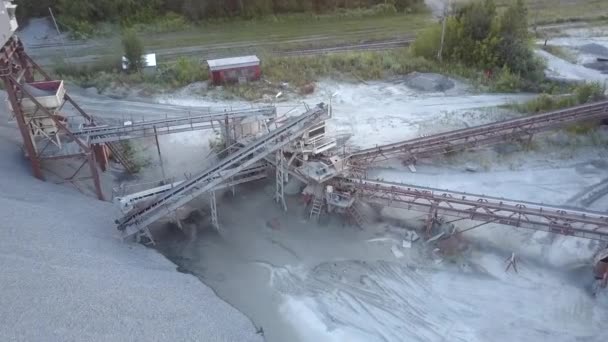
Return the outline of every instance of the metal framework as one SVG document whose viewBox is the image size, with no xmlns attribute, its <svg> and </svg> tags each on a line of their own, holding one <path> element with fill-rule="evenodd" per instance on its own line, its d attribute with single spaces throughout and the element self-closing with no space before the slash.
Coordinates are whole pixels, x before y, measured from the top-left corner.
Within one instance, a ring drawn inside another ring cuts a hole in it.
<svg viewBox="0 0 608 342">
<path fill-rule="evenodd" d="M 24 143 L 24 150 L 29 160 L 35 177 L 44 181 L 45 177 L 42 171 L 42 160 L 59 160 L 72 159 L 80 163 L 73 174 L 63 178 L 65 182 L 75 183 L 85 180 L 92 180 L 95 193 L 100 200 L 104 199 L 94 153 L 87 143 L 72 133 L 59 113 L 69 102 L 88 125 L 94 125 L 92 118 L 66 94 L 62 96 L 62 104 L 57 108 L 49 109 L 41 104 L 25 85 L 36 81 L 36 75 L 40 76 L 45 81 L 52 81 L 49 75 L 43 70 L 26 54 L 23 44 L 17 37 L 13 35 L 0 50 L 0 77 L 3 81 L 8 95 L 8 99 L 12 109 Z M 53 133 L 44 133 L 32 118 L 36 116 L 51 120 L 58 129 Z M 27 99 L 35 107 L 26 111 L 21 104 Z M 82 176 L 80 174 L 87 164 L 89 165 L 90 175 Z M 36 136 L 42 134 L 42 138 Z"/>
<path fill-rule="evenodd" d="M 608 118 L 608 100 L 594 103 L 578 106 L 523 118 L 519 118 L 442 133 L 401 142 L 362 150 L 352 153 L 349 157 L 349 161 L 356 166 L 363 166 L 393 158 L 399 157 L 408 162 L 414 163 L 419 158 L 485 145 L 489 145 L 525 137 L 531 139 L 533 134 L 576 122 Z"/>
<path fill-rule="evenodd" d="M 215 191 L 211 191 L 209 201 L 210 199 L 210 208 L 212 225 L 219 231 L 220 228 L 219 224 L 217 208 L 216 197 L 216 193 Z"/>
<path fill-rule="evenodd" d="M 408 185 L 363 179 L 341 178 L 334 180 L 336 187 L 349 189 L 367 201 L 385 206 L 400 208 L 429 213 L 428 223 L 438 215 L 506 225 L 549 232 L 564 235 L 604 241 L 608 241 L 608 215 L 604 213 L 551 206 L 520 201 L 497 198 Z"/>
<path fill-rule="evenodd" d="M 285 161 L 283 149 L 279 149 L 276 153 L 276 163 L 275 167 L 276 173 L 275 201 L 280 204 L 284 211 L 287 211 L 287 208 L 284 196 L 284 185 L 286 181 L 286 175 Z"/>
<path fill-rule="evenodd" d="M 215 165 L 208 168 L 191 179 L 184 182 L 160 196 L 144 207 L 129 214 L 117 221 L 118 229 L 122 231 L 125 238 L 133 235 L 197 197 L 209 191 L 214 187 L 230 179 L 240 171 L 256 163 L 290 143 L 313 125 L 327 115 L 327 108 L 323 105 L 319 105 L 299 116 L 288 120 L 281 126 L 233 153 Z"/>
<path fill-rule="evenodd" d="M 142 138 L 190 131 L 210 129 L 214 128 L 213 122 L 216 121 L 222 124 L 229 120 L 234 120 L 260 116 L 269 117 L 273 117 L 276 113 L 276 107 L 263 107 L 257 108 L 214 112 L 198 115 L 137 122 L 130 123 L 125 125 L 85 127 L 78 131 L 73 132 L 74 135 L 80 137 L 87 137 L 90 142 L 95 144 Z"/>
<path fill-rule="evenodd" d="M 135 204 L 152 199 L 169 191 L 183 183 L 184 180 L 150 188 L 153 186 L 158 185 L 161 181 L 151 182 L 125 187 L 123 186 L 113 189 L 113 201 L 120 205 L 121 209 L 125 212 L 131 209 Z M 240 171 L 227 181 L 212 188 L 208 191 L 216 191 L 228 188 L 232 188 L 238 185 L 266 178 L 268 165 L 262 162 L 253 165 Z"/>
</svg>

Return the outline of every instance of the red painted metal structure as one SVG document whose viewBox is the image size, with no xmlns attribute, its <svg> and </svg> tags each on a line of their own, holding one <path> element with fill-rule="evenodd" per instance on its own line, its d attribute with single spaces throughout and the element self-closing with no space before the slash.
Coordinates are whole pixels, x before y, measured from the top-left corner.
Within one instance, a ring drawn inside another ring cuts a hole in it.
<svg viewBox="0 0 608 342">
<path fill-rule="evenodd" d="M 546 205 L 522 201 L 498 198 L 482 195 L 477 195 L 389 182 L 350 178 L 337 178 L 334 184 L 336 188 L 349 189 L 366 201 L 386 206 L 429 213 L 427 227 L 431 226 L 435 217 L 439 215 L 444 216 L 505 225 L 548 232 L 562 235 L 571 236 L 608 242 L 608 214 L 604 213 Z"/>
<path fill-rule="evenodd" d="M 93 184 L 94 191 L 100 200 L 104 199 L 95 157 L 101 158 L 105 155 L 103 151 L 104 147 L 100 145 L 89 146 L 87 142 L 73 135 L 67 125 L 65 118 L 60 114 L 66 105 L 71 105 L 86 125 L 95 125 L 93 120 L 66 92 L 61 98 L 61 104 L 56 108 L 50 109 L 41 104 L 32 93 L 33 88 L 40 90 L 55 90 L 58 81 L 54 80 L 43 70 L 26 54 L 23 44 L 17 37 L 13 35 L 0 50 L 0 77 L 4 84 L 12 110 L 23 140 L 25 153 L 30 162 L 34 176 L 41 180 L 45 179 L 42 169 L 43 161 L 71 159 L 77 163 L 74 171 L 70 170 L 70 175 L 61 177 L 66 181 L 75 185 L 79 182 L 91 180 Z M 57 128 L 56 132 L 48 133 L 43 140 L 34 134 L 36 128 L 32 116 L 45 119 Z M 25 100 L 33 108 L 24 109 L 23 104 Z M 82 175 L 87 164 L 90 174 Z M 70 144 L 70 149 L 65 148 L 66 144 Z M 103 166 L 104 160 L 100 160 Z"/>
<path fill-rule="evenodd" d="M 242 57 L 237 57 L 213 60 L 208 61 L 209 70 L 210 74 L 210 78 L 215 85 L 219 85 L 227 83 L 236 83 L 242 80 L 247 81 L 252 81 L 259 80 L 261 76 L 260 60 L 255 56 L 246 56 Z"/>
<path fill-rule="evenodd" d="M 524 138 L 531 139 L 534 134 L 577 122 L 604 119 L 608 118 L 608 101 L 597 102 L 536 115 L 528 117 L 520 118 L 487 124 L 433 135 L 367 149 L 354 152 L 349 157 L 349 161 L 354 165 L 362 167 L 373 163 L 395 158 L 400 158 L 409 163 L 413 163 L 420 158 L 481 146 L 485 146 L 502 142 Z"/>
</svg>

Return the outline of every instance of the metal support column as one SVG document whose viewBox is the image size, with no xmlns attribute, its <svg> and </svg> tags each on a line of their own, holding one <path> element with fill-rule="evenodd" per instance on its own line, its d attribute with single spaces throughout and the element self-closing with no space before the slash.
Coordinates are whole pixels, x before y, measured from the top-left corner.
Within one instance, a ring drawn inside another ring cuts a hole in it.
<svg viewBox="0 0 608 342">
<path fill-rule="evenodd" d="M 283 149 L 279 149 L 276 154 L 276 186 L 275 201 L 281 205 L 286 212 L 287 210 L 286 203 L 284 197 L 284 185 L 286 172 L 285 167 L 285 161 L 284 156 Z"/>
<path fill-rule="evenodd" d="M 426 233 L 427 237 L 430 237 L 431 235 L 432 230 L 434 222 L 436 222 L 437 216 L 437 205 L 434 203 L 431 207 L 429 211 L 428 216 L 426 222 Z"/>
<path fill-rule="evenodd" d="M 165 172 L 163 160 L 162 156 L 159 142 L 157 129 L 155 125 L 153 128 L 154 132 L 155 141 L 159 158 L 163 180 L 163 182 L 167 181 L 166 173 Z"/>
<path fill-rule="evenodd" d="M 216 194 L 214 190 L 213 192 L 210 193 L 210 202 L 211 218 L 212 224 L 219 232 L 220 227 L 219 226 L 218 214 L 217 213 Z"/>
<path fill-rule="evenodd" d="M 231 135 L 230 119 L 227 115 L 224 120 L 225 140 L 224 140 L 227 147 L 232 145 L 233 143 Z"/>
<path fill-rule="evenodd" d="M 99 200 L 104 201 L 105 199 L 103 193 L 102 187 L 101 186 L 100 177 L 98 172 L 96 163 L 95 154 L 91 151 L 89 151 L 87 156 L 91 173 L 93 180 L 96 195 Z"/>
<path fill-rule="evenodd" d="M 37 153 L 32 135 L 29 127 L 25 120 L 25 115 L 21 107 L 20 102 L 17 96 L 17 90 L 13 83 L 13 80 L 7 75 L 3 75 L 4 84 L 8 95 L 8 99 L 15 114 L 15 119 L 18 125 L 24 144 L 25 153 L 30 161 L 33 173 L 35 177 L 41 180 L 46 180 L 42 172 L 40 160 Z M 2 68 L 7 68 L 2 72 L 8 72 L 12 66 L 9 63 L 3 64 Z"/>
</svg>

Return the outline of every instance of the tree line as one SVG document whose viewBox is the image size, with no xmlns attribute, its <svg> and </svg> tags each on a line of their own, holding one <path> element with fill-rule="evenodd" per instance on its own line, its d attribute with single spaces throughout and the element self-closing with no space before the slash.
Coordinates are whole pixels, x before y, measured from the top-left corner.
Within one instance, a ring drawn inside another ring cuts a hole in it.
<svg viewBox="0 0 608 342">
<path fill-rule="evenodd" d="M 24 18 L 48 15 L 48 8 L 51 7 L 58 14 L 71 21 L 86 21 L 91 23 L 104 21 L 133 22 L 141 22 L 153 19 L 171 12 L 195 21 L 209 19 L 235 17 L 251 18 L 286 13 L 327 13 L 341 9 L 370 8 L 376 6 L 384 6 L 392 8 L 396 11 L 405 11 L 422 4 L 424 0 L 20 0 L 18 9 L 19 17 Z"/>
</svg>

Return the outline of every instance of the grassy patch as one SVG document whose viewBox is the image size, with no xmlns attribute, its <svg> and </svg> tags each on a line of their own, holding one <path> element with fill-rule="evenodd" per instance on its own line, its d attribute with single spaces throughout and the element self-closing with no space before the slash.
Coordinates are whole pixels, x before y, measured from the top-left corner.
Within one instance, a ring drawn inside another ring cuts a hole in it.
<svg viewBox="0 0 608 342">
<path fill-rule="evenodd" d="M 466 79 L 484 90 L 504 92 L 516 91 L 529 88 L 521 78 L 512 74 L 507 70 L 503 70 L 494 75 L 490 75 L 470 67 L 454 63 L 440 63 L 420 57 L 413 56 L 409 49 L 404 48 L 395 50 L 377 51 L 348 52 L 323 55 L 294 57 L 279 57 L 275 55 L 262 55 L 263 81 L 251 84 L 225 86 L 228 95 L 250 100 L 259 100 L 265 95 L 277 94 L 282 83 L 288 83 L 292 88 L 297 90 L 309 84 L 325 78 L 347 81 L 381 80 L 414 72 L 435 72 L 458 78 Z M 179 88 L 195 82 L 205 81 L 209 78 L 206 65 L 197 60 L 180 57 L 177 61 L 159 65 L 157 72 L 153 74 L 134 73 L 130 74 L 121 72 L 113 59 L 104 60 L 92 65 L 75 67 L 58 64 L 54 70 L 59 77 L 68 79 L 84 87 L 95 87 L 101 90 L 111 86 L 125 86 L 136 85 L 143 86 L 152 91 Z M 551 93 L 556 92 L 549 83 L 535 87 Z"/>
<path fill-rule="evenodd" d="M 299 87 L 326 77 L 337 79 L 346 79 L 373 80 L 382 79 L 394 75 L 406 74 L 415 71 L 429 71 L 433 69 L 433 64 L 421 58 L 413 57 L 406 48 L 380 52 L 353 52 L 339 53 L 327 55 L 296 57 L 277 57 L 267 56 L 263 59 L 265 76 L 270 82 L 287 82 Z"/>
<path fill-rule="evenodd" d="M 171 58 L 175 55 L 201 58 L 202 50 L 212 55 L 236 55 L 262 50 L 284 51 L 298 49 L 319 48 L 340 45 L 356 44 L 380 40 L 413 38 L 418 31 L 433 22 L 429 13 L 399 13 L 376 15 L 355 15 L 353 10 L 344 15 L 314 15 L 310 14 L 284 15 L 249 20 L 237 19 L 222 19 L 205 21 L 197 24 L 184 23 L 170 16 L 161 21 L 148 24 L 135 25 L 147 51 L 158 53 L 162 57 Z M 98 55 L 111 55 L 115 47 L 106 44 L 94 52 Z M 77 51 L 71 57 L 88 56 L 91 51 Z M 118 35 L 120 27 L 114 24 L 114 34 Z"/>
<path fill-rule="evenodd" d="M 152 33 L 158 34 L 161 33 L 165 33 L 188 30 L 193 27 L 192 23 L 188 21 L 182 16 L 178 15 L 174 13 L 169 13 L 164 16 L 157 18 L 150 23 L 146 23 L 134 24 L 133 29 L 139 33 L 149 34 Z"/>
<path fill-rule="evenodd" d="M 530 19 L 530 24 L 546 24 L 590 20 L 603 19 L 608 18 L 608 7 L 605 0 L 524 0 L 525 4 L 527 5 Z M 494 0 L 500 10 L 514 0 Z M 452 0 L 453 3 L 460 4 L 466 3 L 470 0 Z"/>
<path fill-rule="evenodd" d="M 146 43 L 149 48 L 167 48 L 196 45 L 222 44 L 240 42 L 273 43 L 284 40 L 289 45 L 303 46 L 330 45 L 391 38 L 396 38 L 414 34 L 429 23 L 429 14 L 394 14 L 378 16 L 362 17 L 306 16 L 302 15 L 292 16 L 279 16 L 262 20 L 236 20 L 220 22 L 206 22 L 190 30 L 179 33 L 179 39 L 170 39 L 173 35 L 160 35 L 150 36 Z"/>
<path fill-rule="evenodd" d="M 547 94 L 542 94 L 536 98 L 523 104 L 514 105 L 515 109 L 522 113 L 529 114 L 533 114 L 565 108 L 606 99 L 604 94 L 605 88 L 601 85 L 597 83 L 584 83 L 578 85 L 572 86 L 569 90 L 568 94 L 555 96 Z"/>
<path fill-rule="evenodd" d="M 138 85 L 146 87 L 152 91 L 156 90 L 171 89 L 182 87 L 195 82 L 204 81 L 208 80 L 208 73 L 206 68 L 198 60 L 181 57 L 177 59 L 174 63 L 163 64 L 159 65 L 156 71 L 146 72 L 127 73 L 122 71 L 119 62 L 121 58 L 117 56 L 112 58 L 106 58 L 95 63 L 90 64 L 73 66 L 58 62 L 54 68 L 54 73 L 56 77 L 69 80 L 84 88 L 95 87 L 100 91 L 113 86 L 129 86 Z"/>
<path fill-rule="evenodd" d="M 545 51 L 555 56 L 572 63 L 576 63 L 577 59 L 575 54 L 562 47 L 553 45 L 543 45 L 541 48 Z"/>
<path fill-rule="evenodd" d="M 602 85 L 595 83 L 584 83 L 570 87 L 570 94 L 556 96 L 552 96 L 547 94 L 542 94 L 538 97 L 526 103 L 512 106 L 521 113 L 529 114 L 533 114 L 566 108 L 574 106 L 606 99 L 605 93 L 605 89 Z M 594 130 L 597 125 L 597 122 L 582 122 L 584 123 L 574 124 L 566 127 L 566 131 L 574 135 L 583 135 L 588 134 Z"/>
</svg>

